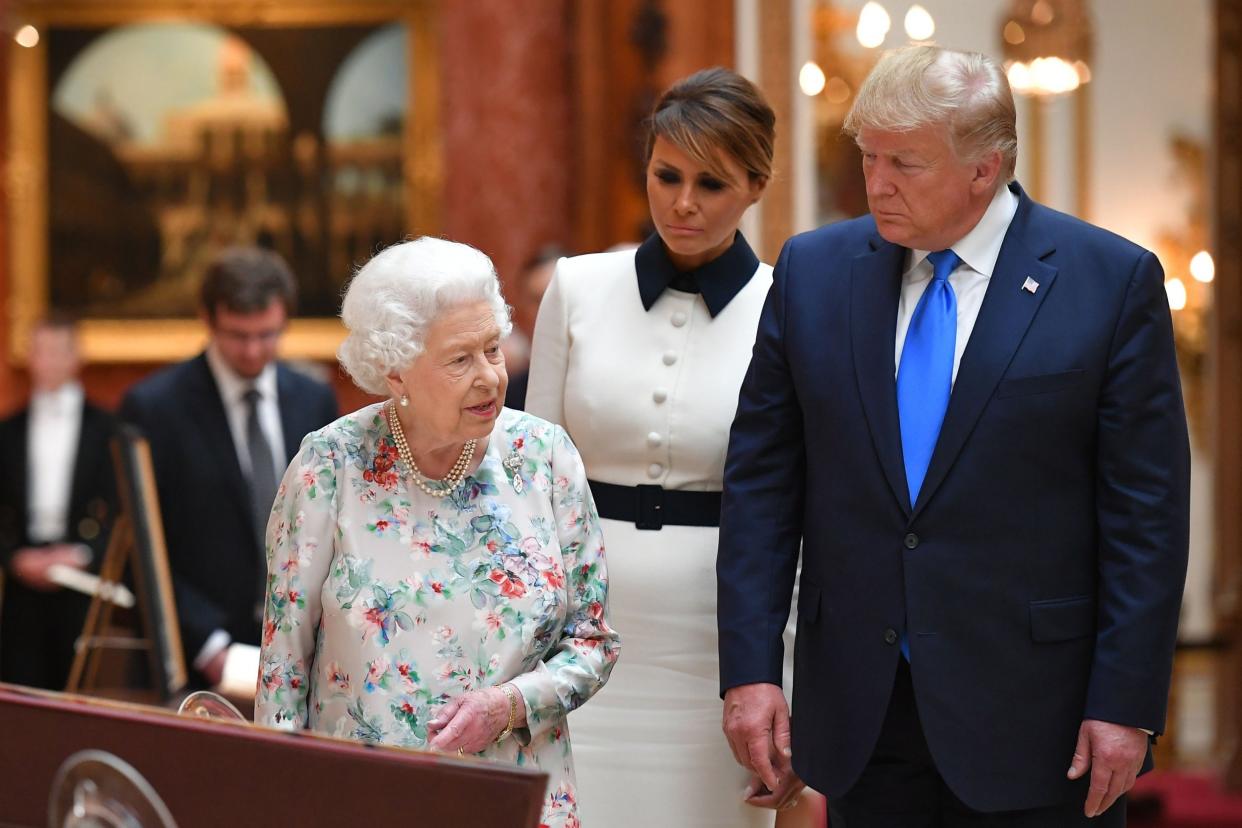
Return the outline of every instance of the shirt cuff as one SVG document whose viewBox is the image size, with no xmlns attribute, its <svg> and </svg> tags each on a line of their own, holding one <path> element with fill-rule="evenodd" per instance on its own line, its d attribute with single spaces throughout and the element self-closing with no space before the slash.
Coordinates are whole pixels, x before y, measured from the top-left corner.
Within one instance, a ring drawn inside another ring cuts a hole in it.
<svg viewBox="0 0 1242 828">
<path fill-rule="evenodd" d="M 201 672 L 213 658 L 228 647 L 232 642 L 231 637 L 225 630 L 217 629 L 211 633 L 193 662 L 193 667 Z"/>
</svg>

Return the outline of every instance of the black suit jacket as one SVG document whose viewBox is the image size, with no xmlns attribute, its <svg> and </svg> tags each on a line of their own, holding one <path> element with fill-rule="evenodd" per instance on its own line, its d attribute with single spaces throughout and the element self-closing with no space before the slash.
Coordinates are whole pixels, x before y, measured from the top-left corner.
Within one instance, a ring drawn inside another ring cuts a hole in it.
<svg viewBox="0 0 1242 828">
<path fill-rule="evenodd" d="M 0 624 L 1 679 L 62 690 L 72 656 L 72 643 L 80 632 L 88 602 L 86 596 L 64 590 L 53 593 L 35 592 L 8 577 L 5 584 L 4 617 Z M 97 572 L 107 545 L 117 503 L 116 482 L 109 446 L 116 425 L 112 414 L 86 402 L 83 411 L 74 467 L 64 543 L 81 543 L 92 551 L 91 570 Z M 0 460 L 4 470 L 0 477 L 0 566 L 7 567 L 15 551 L 33 545 L 28 535 L 28 490 L 30 475 L 28 452 L 29 410 L 24 410 L 0 423 Z"/>
<path fill-rule="evenodd" d="M 936 767 L 957 796 L 979 811 L 1018 810 L 1067 801 L 1073 794 L 1065 778 L 1082 718 L 1162 731 L 1188 548 L 1189 450 L 1162 268 L 1151 253 L 1101 229 L 1035 204 L 1014 184 L 1019 200 L 964 355 L 918 501 L 910 504 L 902 456 L 894 375 L 895 327 L 905 250 L 880 238 L 870 217 L 828 226 L 790 239 L 778 260 L 732 431 L 726 466 L 718 563 L 721 669 L 724 688 L 752 682 L 781 682 L 781 638 L 802 543 L 793 701 L 793 766 L 806 782 L 832 797 L 848 790 L 868 763 L 883 722 L 905 632 L 919 715 Z"/>
<path fill-rule="evenodd" d="M 241 469 L 221 398 L 204 354 L 167 368 L 132 387 L 120 407 L 122 419 L 139 427 L 150 442 L 159 500 L 187 664 L 192 663 L 213 630 L 224 629 L 236 643 L 259 644 L 260 627 L 254 611 L 261 598 L 266 566 L 249 504 L 248 483 Z M 291 461 L 303 437 L 337 418 L 337 405 L 330 387 L 277 364 L 277 390 L 285 447 L 284 462 Z"/>
</svg>

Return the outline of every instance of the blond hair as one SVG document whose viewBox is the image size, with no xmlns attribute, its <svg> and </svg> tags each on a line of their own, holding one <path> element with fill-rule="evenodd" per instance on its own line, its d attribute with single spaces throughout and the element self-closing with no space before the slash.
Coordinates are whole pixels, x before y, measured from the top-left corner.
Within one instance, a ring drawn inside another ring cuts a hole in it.
<svg viewBox="0 0 1242 828">
<path fill-rule="evenodd" d="M 1011 89 L 1002 68 L 993 60 L 979 53 L 950 50 L 930 45 L 917 45 L 890 51 L 884 55 L 863 83 L 844 124 L 843 131 L 856 140 L 863 128 L 902 133 L 930 125 L 945 125 L 952 150 L 961 161 L 977 161 L 992 151 L 1000 152 L 1002 180 L 1009 181 L 1014 177 L 1017 153 L 1016 113 Z"/>
</svg>

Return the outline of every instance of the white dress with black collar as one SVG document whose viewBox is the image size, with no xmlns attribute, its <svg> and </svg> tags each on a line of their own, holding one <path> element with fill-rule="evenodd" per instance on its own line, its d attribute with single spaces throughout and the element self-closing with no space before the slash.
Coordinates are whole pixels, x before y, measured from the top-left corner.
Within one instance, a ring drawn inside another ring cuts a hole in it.
<svg viewBox="0 0 1242 828">
<path fill-rule="evenodd" d="M 624 501 L 627 487 L 658 486 L 666 491 L 643 490 L 647 507 L 636 518 L 651 520 L 651 497 L 678 500 L 678 492 L 720 492 L 730 426 L 750 356 L 761 309 L 772 280 L 770 266 L 760 263 L 739 233 L 728 252 L 689 276 L 675 273 L 656 235 L 637 250 L 562 258 L 541 307 L 534 337 L 527 411 L 565 426 L 582 455 L 594 491 L 599 482 Z M 608 519 L 600 508 L 609 571 L 608 618 L 621 637 L 621 655 L 606 689 L 569 717 L 583 824 L 592 828 L 615 826 L 772 826 L 774 813 L 746 805 L 740 800 L 748 775 L 735 763 L 721 729 L 716 617 L 716 526 L 667 525 L 657 531 L 636 528 L 635 517 Z M 702 507 L 702 496 L 687 499 L 692 512 Z"/>
</svg>

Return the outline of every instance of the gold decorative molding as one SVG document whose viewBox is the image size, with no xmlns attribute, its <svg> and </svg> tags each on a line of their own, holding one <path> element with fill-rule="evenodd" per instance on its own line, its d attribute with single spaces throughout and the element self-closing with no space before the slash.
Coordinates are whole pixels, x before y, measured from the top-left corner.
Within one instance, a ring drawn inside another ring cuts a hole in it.
<svg viewBox="0 0 1242 828">
<path fill-rule="evenodd" d="M 236 26 L 330 25 L 356 23 L 376 23 L 426 15 L 431 0 L 12 0 L 8 14 L 10 21 L 20 26 L 25 24 L 58 26 L 103 27 L 140 21 L 194 19 Z"/>
<path fill-rule="evenodd" d="M 1026 114 L 1028 120 L 1027 147 L 1018 147 L 1021 154 L 1025 149 L 1029 161 L 1027 173 L 1022 182 L 1029 196 L 1036 202 L 1043 202 L 1046 196 L 1047 186 L 1045 154 L 1046 136 L 1046 116 L 1044 99 L 1037 97 L 1033 97 L 1027 100 Z"/>
<path fill-rule="evenodd" d="M 426 194 L 440 194 L 443 190 L 443 148 L 441 143 L 439 30 L 432 0 L 419 0 L 413 3 L 404 3 L 409 15 L 407 28 L 409 40 L 408 87 L 412 94 L 411 113 L 405 133 L 405 157 L 403 161 L 406 190 L 405 198 L 410 232 L 419 235 L 439 235 L 443 229 L 439 197 L 428 198 Z"/>
<path fill-rule="evenodd" d="M 774 263 L 785 241 L 793 234 L 794 190 L 791 178 L 793 145 L 791 129 L 794 93 L 794 72 L 792 66 L 792 0 L 781 0 L 766 5 L 759 24 L 760 62 L 759 84 L 776 116 L 778 127 L 776 132 L 774 165 L 776 173 L 767 184 L 761 216 L 761 232 L 757 252 L 762 261 Z"/>
<path fill-rule="evenodd" d="M 403 141 L 403 167 L 406 225 L 409 233 L 439 234 L 443 170 L 438 21 L 434 0 L 102 0 L 19 0 L 11 3 L 6 16 L 11 30 L 28 23 L 38 28 L 75 27 L 106 27 L 160 20 L 199 21 L 234 26 L 318 26 L 404 22 L 409 30 L 409 115 Z M 32 48 L 8 47 L 9 121 L 9 155 L 5 171 L 9 221 L 9 293 L 7 305 L 11 357 L 18 365 L 25 362 L 30 326 L 48 310 L 48 85 L 46 37 Z M 195 319 L 86 319 L 80 325 L 83 356 L 89 363 L 168 362 L 195 354 L 205 341 L 201 324 Z M 291 358 L 331 361 L 345 332 L 337 319 L 293 319 L 282 341 L 282 355 Z"/>
<path fill-rule="evenodd" d="M 1091 197 L 1092 182 L 1091 178 L 1092 156 L 1091 150 L 1092 124 L 1092 85 L 1089 83 L 1081 85 L 1073 94 L 1074 106 L 1074 128 L 1075 214 L 1079 218 L 1085 221 L 1091 221 L 1092 202 Z"/>
<path fill-rule="evenodd" d="M 201 352 L 207 341 L 206 329 L 198 320 L 92 320 L 79 325 L 79 340 L 83 352 L 95 363 L 138 363 L 183 360 Z M 339 319 L 296 319 L 291 322 L 281 338 L 280 357 L 290 359 L 335 360 L 335 351 L 347 333 Z"/>
<path fill-rule="evenodd" d="M 30 48 L 9 46 L 9 152 L 6 175 L 9 221 L 9 285 L 8 310 L 11 341 L 10 352 L 19 362 L 24 363 L 31 325 L 47 311 L 48 229 L 47 122 L 44 104 L 47 98 L 46 54 L 45 40 Z"/>
</svg>

